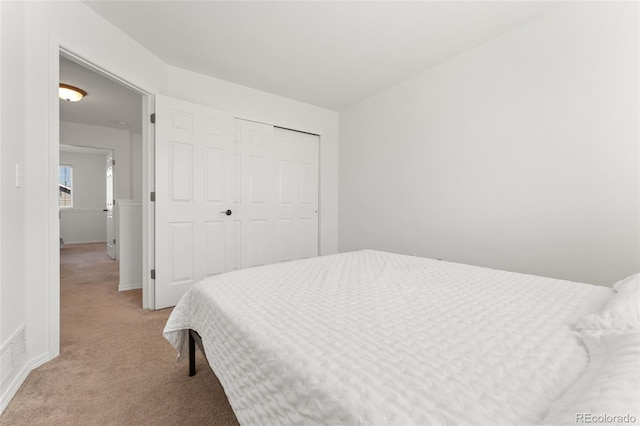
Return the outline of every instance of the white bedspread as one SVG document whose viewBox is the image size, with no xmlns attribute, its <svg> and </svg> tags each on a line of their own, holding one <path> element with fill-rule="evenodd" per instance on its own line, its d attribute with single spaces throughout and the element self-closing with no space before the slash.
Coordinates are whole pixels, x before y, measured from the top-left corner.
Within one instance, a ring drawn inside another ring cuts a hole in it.
<svg viewBox="0 0 640 426">
<path fill-rule="evenodd" d="M 183 358 L 187 351 L 187 328 L 192 328 L 202 336 L 209 362 L 223 386 L 241 425 L 456 425 L 515 425 L 540 423 L 553 401 L 559 398 L 587 366 L 588 354 L 574 325 L 582 315 L 600 310 L 614 291 L 609 288 L 376 251 L 367 250 L 249 269 L 211 277 L 195 285 L 176 306 L 163 333 Z"/>
</svg>

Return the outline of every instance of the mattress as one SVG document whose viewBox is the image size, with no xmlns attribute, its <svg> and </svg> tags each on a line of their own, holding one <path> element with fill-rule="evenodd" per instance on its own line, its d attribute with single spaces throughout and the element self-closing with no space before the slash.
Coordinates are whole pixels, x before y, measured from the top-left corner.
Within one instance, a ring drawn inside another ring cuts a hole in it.
<svg viewBox="0 0 640 426">
<path fill-rule="evenodd" d="M 364 250 L 236 271 L 207 278 L 191 288 L 173 310 L 163 334 L 178 351 L 180 360 L 187 354 L 187 329 L 194 329 L 201 335 L 209 363 L 223 386 L 239 422 L 244 425 L 516 425 L 540 423 L 552 405 L 581 374 L 588 364 L 589 356 L 575 325 L 580 316 L 599 311 L 615 291 L 604 287 L 371 250 Z"/>
</svg>

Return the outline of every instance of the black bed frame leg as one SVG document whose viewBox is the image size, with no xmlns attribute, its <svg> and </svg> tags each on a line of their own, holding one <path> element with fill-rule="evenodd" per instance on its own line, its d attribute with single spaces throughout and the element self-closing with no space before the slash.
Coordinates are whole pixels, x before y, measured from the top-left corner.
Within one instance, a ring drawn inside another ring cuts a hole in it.
<svg viewBox="0 0 640 426">
<path fill-rule="evenodd" d="M 188 331 L 189 343 L 189 377 L 195 376 L 196 372 L 196 355 L 195 340 L 191 333 L 191 330 Z"/>
</svg>

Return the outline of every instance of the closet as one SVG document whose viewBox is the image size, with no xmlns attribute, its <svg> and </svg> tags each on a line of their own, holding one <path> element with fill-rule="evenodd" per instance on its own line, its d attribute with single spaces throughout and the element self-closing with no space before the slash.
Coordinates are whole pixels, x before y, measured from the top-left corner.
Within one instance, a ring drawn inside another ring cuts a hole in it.
<svg viewBox="0 0 640 426">
<path fill-rule="evenodd" d="M 234 120 L 235 135 L 234 154 L 234 208 L 235 212 L 234 225 L 235 244 L 234 269 L 244 268 L 316 256 L 318 252 L 318 136 L 238 119 Z"/>
<path fill-rule="evenodd" d="M 237 118 L 226 112 L 162 96 L 156 98 L 155 243 L 156 250 L 155 291 L 156 309 L 175 305 L 184 292 L 194 283 L 205 277 L 233 270 L 316 256 L 318 252 L 318 230 L 319 136 Z"/>
</svg>

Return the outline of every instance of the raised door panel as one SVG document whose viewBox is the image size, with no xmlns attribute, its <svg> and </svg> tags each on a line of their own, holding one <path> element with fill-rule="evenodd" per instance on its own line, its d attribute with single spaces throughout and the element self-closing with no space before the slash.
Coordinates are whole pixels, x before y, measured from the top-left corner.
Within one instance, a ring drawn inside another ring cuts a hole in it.
<svg viewBox="0 0 640 426">
<path fill-rule="evenodd" d="M 249 245 L 251 252 L 251 260 L 248 266 L 252 267 L 257 266 L 261 266 L 267 264 L 267 221 L 258 219 L 250 221 L 250 236 Z"/>
<path fill-rule="evenodd" d="M 269 178 L 268 174 L 269 170 L 269 159 L 265 156 L 261 156 L 251 155 L 249 158 L 248 168 L 249 166 L 249 196 L 248 202 L 251 204 L 258 204 L 263 205 L 267 204 L 267 186 L 269 182 Z"/>
<path fill-rule="evenodd" d="M 226 190 L 226 158 L 225 150 L 221 148 L 210 148 L 208 147 L 204 149 L 205 154 L 204 158 L 205 174 L 205 202 L 210 203 L 220 203 L 224 202 Z"/>
<path fill-rule="evenodd" d="M 209 276 L 225 272 L 225 259 L 227 254 L 226 247 L 225 249 L 227 226 L 223 220 L 216 221 L 210 221 L 206 222 L 206 275 Z"/>
<path fill-rule="evenodd" d="M 170 229 L 171 237 L 170 239 L 171 261 L 168 265 L 171 269 L 169 274 L 170 280 L 170 285 L 185 284 L 183 283 L 193 281 L 193 223 L 171 223 Z"/>
<path fill-rule="evenodd" d="M 172 131 L 180 131 L 185 132 L 189 134 L 193 133 L 193 114 L 190 112 L 181 111 L 174 108 L 170 113 L 170 123 Z"/>
<path fill-rule="evenodd" d="M 307 218 L 298 218 L 298 230 L 297 235 L 300 235 L 299 242 L 300 245 L 299 250 L 299 258 L 308 258 L 318 256 L 318 231 L 317 220 L 312 217 Z"/>
<path fill-rule="evenodd" d="M 300 204 L 308 206 L 312 206 L 317 203 L 318 194 L 318 190 L 317 186 L 318 182 L 317 176 L 314 176 L 315 168 L 313 164 L 305 163 L 300 163 L 299 166 L 300 173 L 299 186 L 299 194 Z"/>
<path fill-rule="evenodd" d="M 295 226 L 296 224 L 294 219 L 290 218 L 279 218 L 278 252 L 279 256 L 278 260 L 281 262 L 293 260 L 299 258 L 297 254 L 297 240 Z"/>
<path fill-rule="evenodd" d="M 193 170 L 194 166 L 193 155 L 193 145 L 172 141 L 170 144 L 170 150 L 168 172 L 169 170 L 169 198 L 171 202 L 193 202 Z"/>
<path fill-rule="evenodd" d="M 234 239 L 234 247 L 233 270 L 242 269 L 242 262 L 243 258 L 242 254 L 244 248 L 242 244 L 242 220 L 235 219 L 233 227 Z M 238 208 L 235 205 L 234 208 Z"/>
<path fill-rule="evenodd" d="M 242 165 L 242 155 L 235 152 L 234 157 L 234 204 L 242 204 L 242 185 L 243 179 L 241 163 Z"/>
<path fill-rule="evenodd" d="M 281 205 L 294 205 L 299 203 L 300 172 L 298 163 L 287 161 L 280 161 L 279 164 L 278 183 L 279 201 Z"/>
</svg>

